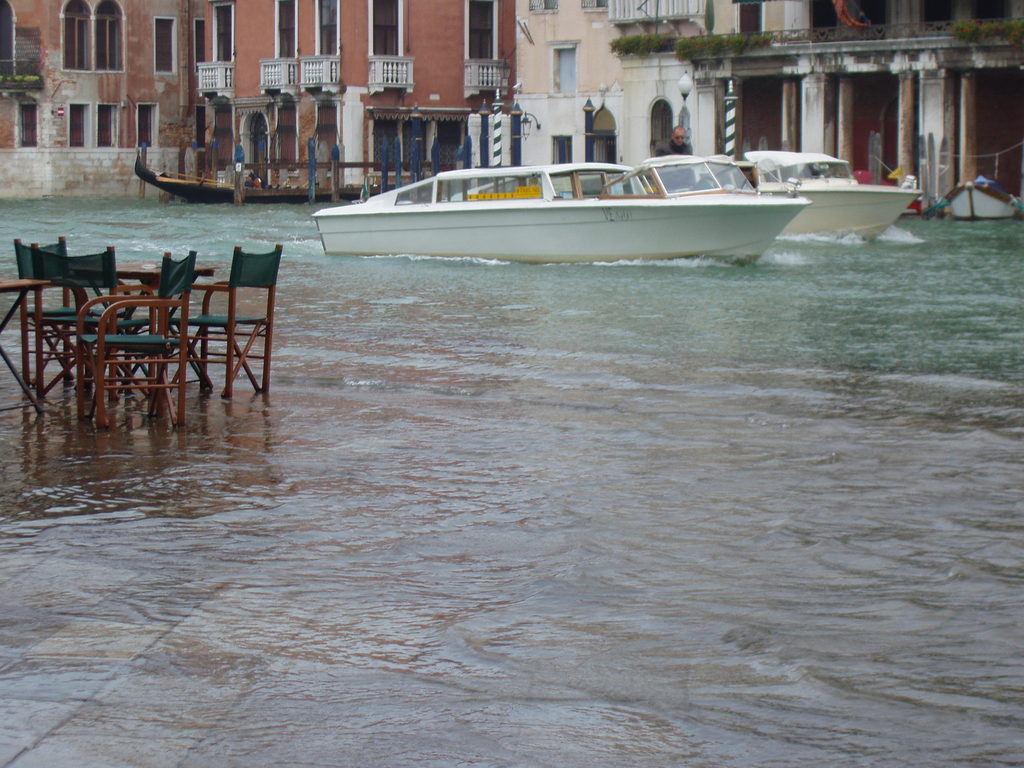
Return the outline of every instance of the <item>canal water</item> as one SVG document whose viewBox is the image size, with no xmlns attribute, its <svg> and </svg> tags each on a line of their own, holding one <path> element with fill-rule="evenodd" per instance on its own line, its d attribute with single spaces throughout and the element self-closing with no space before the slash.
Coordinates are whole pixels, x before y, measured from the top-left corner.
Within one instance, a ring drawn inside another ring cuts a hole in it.
<svg viewBox="0 0 1024 768">
<path fill-rule="evenodd" d="M 1024 761 L 1024 224 L 904 220 L 874 243 L 835 237 L 783 239 L 753 266 L 703 262 L 563 266 L 323 255 L 308 207 L 193 207 L 148 201 L 44 201 L 1 203 L 3 237 L 44 242 L 66 234 L 73 253 L 114 245 L 122 262 L 193 250 L 224 277 L 234 243 L 254 251 L 284 244 L 273 389 L 263 398 L 240 383 L 231 402 L 190 391 L 187 426 L 177 430 L 121 413 L 108 433 L 76 421 L 72 394 L 52 396 L 40 420 L 29 409 L 0 412 L 0 766 L 35 766 L 480 766 L 491 767 L 1008 766 Z M 0 391 L 3 406 L 18 402 L 9 378 Z"/>
</svg>

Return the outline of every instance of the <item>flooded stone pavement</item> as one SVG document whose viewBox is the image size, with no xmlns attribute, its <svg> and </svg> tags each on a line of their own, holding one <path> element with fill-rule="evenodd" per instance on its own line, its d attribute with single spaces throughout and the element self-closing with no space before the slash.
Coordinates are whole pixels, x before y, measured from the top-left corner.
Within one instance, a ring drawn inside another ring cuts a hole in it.
<svg viewBox="0 0 1024 768">
<path fill-rule="evenodd" d="M 286 243 L 273 388 L 265 398 L 240 387 L 231 402 L 190 391 L 188 425 L 177 430 L 123 410 L 108 433 L 76 421 L 71 395 L 52 397 L 41 420 L 26 408 L 0 415 L 0 766 L 151 767 L 247 766 L 1010 766 L 1024 762 L 1021 578 L 1024 386 L 1018 229 L 989 232 L 907 227 L 913 236 L 874 243 L 792 241 L 751 269 L 695 265 L 555 269 L 414 260 L 323 258 L 300 208 L 293 221 L 276 211 L 265 238 Z M 186 231 L 211 232 L 224 221 L 209 213 L 139 206 L 118 213 L 119 219 L 145 218 L 151 237 L 187 245 Z M 110 229 L 110 214 L 88 208 L 75 238 Z M 243 240 L 254 231 L 248 222 L 216 237 Z M 15 398 L 4 380 L 2 406 Z"/>
</svg>

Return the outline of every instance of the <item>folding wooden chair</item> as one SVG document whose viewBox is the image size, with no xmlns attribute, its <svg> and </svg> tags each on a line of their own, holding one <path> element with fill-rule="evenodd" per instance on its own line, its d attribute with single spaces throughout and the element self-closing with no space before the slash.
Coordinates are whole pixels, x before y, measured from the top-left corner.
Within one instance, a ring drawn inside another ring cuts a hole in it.
<svg viewBox="0 0 1024 768">
<path fill-rule="evenodd" d="M 159 286 L 156 295 L 106 296 L 90 299 L 79 309 L 77 319 L 77 408 L 79 419 L 93 416 L 97 427 L 108 428 L 110 421 L 106 404 L 120 393 L 138 391 L 147 395 L 149 416 L 159 416 L 169 412 L 174 425 L 184 425 L 188 350 L 189 301 L 194 275 L 196 252 L 179 261 L 172 260 L 167 253 L 162 261 Z M 127 334 L 119 323 L 129 311 L 135 324 L 142 315 L 147 319 L 147 327 Z M 101 305 L 104 309 L 96 320 L 90 312 Z"/>
<path fill-rule="evenodd" d="M 234 379 L 244 370 L 255 392 L 269 391 L 270 381 L 277 279 L 283 247 L 279 243 L 273 250 L 265 253 L 248 253 L 238 246 L 234 249 L 229 280 L 216 283 L 195 285 L 195 290 L 204 292 L 201 314 L 191 319 L 189 323 L 197 329 L 191 342 L 190 362 L 199 375 L 201 389 L 210 390 L 214 387 L 208 371 L 209 364 L 225 365 L 225 381 L 221 397 L 232 398 Z M 261 364 L 260 377 L 253 370 L 252 362 Z M 215 304 L 225 311 L 220 315 L 213 312 Z"/>
</svg>

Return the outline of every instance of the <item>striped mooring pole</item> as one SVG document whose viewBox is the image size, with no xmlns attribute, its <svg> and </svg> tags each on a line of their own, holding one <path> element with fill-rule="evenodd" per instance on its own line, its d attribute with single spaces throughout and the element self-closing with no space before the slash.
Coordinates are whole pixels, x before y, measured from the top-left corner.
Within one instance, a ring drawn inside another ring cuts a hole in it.
<svg viewBox="0 0 1024 768">
<path fill-rule="evenodd" d="M 727 89 L 724 101 L 725 107 L 724 154 L 732 159 L 735 155 L 736 131 L 735 125 L 736 119 L 736 106 L 737 98 L 735 94 L 732 80 L 730 79 L 727 85 Z"/>
<path fill-rule="evenodd" d="M 502 164 L 502 141 L 503 137 L 502 130 L 502 116 L 503 103 L 497 95 L 493 104 L 493 133 L 492 156 L 492 163 L 493 167 L 500 167 Z"/>
</svg>

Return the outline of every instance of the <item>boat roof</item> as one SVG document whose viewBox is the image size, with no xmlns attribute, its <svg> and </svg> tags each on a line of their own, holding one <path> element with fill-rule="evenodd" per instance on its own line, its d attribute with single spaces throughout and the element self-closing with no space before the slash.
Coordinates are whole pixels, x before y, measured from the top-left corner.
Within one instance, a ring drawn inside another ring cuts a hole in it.
<svg viewBox="0 0 1024 768">
<path fill-rule="evenodd" d="M 744 157 L 764 169 L 768 170 L 778 167 L 788 166 L 802 163 L 825 162 L 846 162 L 838 158 L 823 153 L 765 150 L 747 151 Z"/>
<path fill-rule="evenodd" d="M 666 155 L 664 156 L 651 157 L 642 161 L 637 167 L 655 167 L 670 165 L 692 165 L 710 162 L 736 164 L 733 159 L 725 155 L 702 156 L 698 155 Z"/>
<path fill-rule="evenodd" d="M 612 163 L 585 162 L 525 166 L 502 166 L 482 167 L 443 171 L 431 178 L 444 179 L 473 178 L 488 177 L 498 174 L 503 175 L 530 175 L 563 173 L 577 171 L 601 171 L 622 173 L 632 170 L 630 166 Z"/>
</svg>

